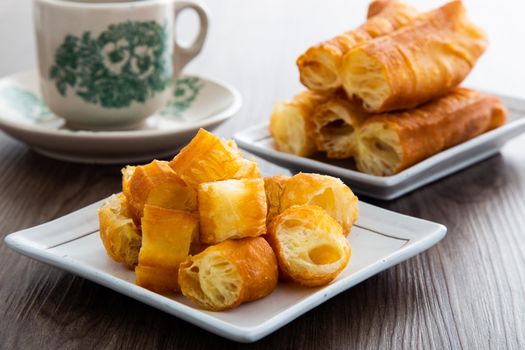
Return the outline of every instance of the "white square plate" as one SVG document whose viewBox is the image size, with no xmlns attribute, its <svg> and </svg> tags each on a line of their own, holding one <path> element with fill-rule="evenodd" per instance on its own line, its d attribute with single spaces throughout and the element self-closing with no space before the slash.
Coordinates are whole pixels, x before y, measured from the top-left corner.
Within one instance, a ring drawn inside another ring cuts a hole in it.
<svg viewBox="0 0 525 350">
<path fill-rule="evenodd" d="M 135 274 L 107 256 L 99 237 L 97 210 L 102 201 L 53 221 L 8 235 L 5 239 L 7 246 L 25 255 L 71 272 L 171 314 L 218 335 L 240 342 L 253 342 L 276 330 L 325 301 L 372 276 L 431 247 L 446 235 L 446 226 L 392 212 L 361 202 L 359 219 L 348 237 L 353 250 L 349 264 L 336 280 L 326 286 L 317 288 L 309 288 L 280 283 L 272 294 L 260 300 L 245 304 L 235 309 L 223 312 L 210 312 L 196 308 L 186 299 L 180 295 L 160 295 L 140 287 L 134 284 Z"/>
<path fill-rule="evenodd" d="M 483 134 L 470 140 L 441 152 L 422 161 L 394 175 L 385 177 L 370 175 L 356 171 L 352 160 L 332 160 L 320 155 L 308 158 L 277 151 L 274 146 L 273 140 L 269 132 L 267 123 L 254 126 L 235 134 L 234 138 L 240 147 L 278 165 L 296 170 L 315 172 L 332 175 L 340 178 L 348 184 L 354 192 L 380 199 L 387 200 L 394 199 L 420 187 L 474 164 L 497 153 L 507 141 L 525 131 L 525 101 L 514 98 L 499 96 L 509 110 L 508 122 L 501 127 Z"/>
</svg>

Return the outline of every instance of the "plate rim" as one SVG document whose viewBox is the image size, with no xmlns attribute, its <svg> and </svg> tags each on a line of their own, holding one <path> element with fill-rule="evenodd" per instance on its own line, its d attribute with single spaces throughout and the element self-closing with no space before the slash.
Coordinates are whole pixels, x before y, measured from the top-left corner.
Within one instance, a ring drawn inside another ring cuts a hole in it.
<svg viewBox="0 0 525 350">
<path fill-rule="evenodd" d="M 64 226 L 76 224 L 79 219 L 85 218 L 88 213 L 95 212 L 106 198 L 64 216 L 33 227 L 20 230 L 5 236 L 4 241 L 8 247 L 22 254 L 82 277 L 172 315 L 220 336 L 239 342 L 254 342 L 273 332 L 333 297 L 347 290 L 353 286 L 428 249 L 444 238 L 448 230 L 444 225 L 430 221 L 384 209 L 361 201 L 360 206 L 362 212 L 377 211 L 391 220 L 397 221 L 401 218 L 408 221 L 414 225 L 425 225 L 424 235 L 419 232 L 415 233 L 415 226 L 410 230 L 405 226 L 401 225 L 397 228 L 412 233 L 408 236 L 393 235 L 390 237 L 407 240 L 401 247 L 344 279 L 338 280 L 315 291 L 307 297 L 291 306 L 284 311 L 276 314 L 256 326 L 241 327 L 211 316 L 209 312 L 192 307 L 150 291 L 113 276 L 109 273 L 90 266 L 86 263 L 79 262 L 72 258 L 61 256 L 49 251 L 50 247 L 46 247 L 33 240 L 26 238 L 26 234 L 44 229 L 51 230 L 58 225 L 56 231 L 60 232 L 65 230 Z M 374 220 L 376 225 L 383 225 L 382 221 Z M 96 222 L 97 230 L 89 234 L 98 233 L 98 221 Z M 366 220 L 366 216 L 362 216 L 361 221 Z"/>
<path fill-rule="evenodd" d="M 48 158 L 66 162 L 81 164 L 104 165 L 112 165 L 136 163 L 145 163 L 151 161 L 152 158 L 163 159 L 172 158 L 173 154 L 177 153 L 177 149 L 181 146 L 175 146 L 167 151 L 153 152 L 138 156 L 112 156 L 106 157 L 86 155 L 82 155 L 76 156 L 76 155 L 63 152 L 61 153 L 38 147 L 31 147 L 34 152 Z"/>
</svg>

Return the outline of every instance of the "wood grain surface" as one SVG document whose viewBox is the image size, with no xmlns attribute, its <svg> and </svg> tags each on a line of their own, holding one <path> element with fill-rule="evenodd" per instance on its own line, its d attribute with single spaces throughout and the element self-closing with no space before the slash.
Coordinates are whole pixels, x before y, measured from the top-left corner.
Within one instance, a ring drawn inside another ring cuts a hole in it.
<svg viewBox="0 0 525 350">
<path fill-rule="evenodd" d="M 430 250 L 379 274 L 330 300 L 255 344 L 245 345 L 231 342 L 99 285 L 15 253 L 0 242 L 0 349 L 219 349 L 223 348 L 292 349 L 382 348 L 389 349 L 480 349 L 525 348 L 525 151 L 525 135 L 508 143 L 500 154 L 394 201 L 386 202 L 362 199 L 385 208 L 445 224 L 449 231 L 444 240 Z M 245 98 L 240 114 L 217 129 L 219 135 L 225 136 L 267 118 L 274 102 L 300 91 L 294 60 L 309 44 L 359 24 L 364 16 L 367 2 L 341 1 L 317 1 L 267 1 L 216 0 L 207 2 L 213 15 L 210 36 L 202 55 L 190 65 L 189 70 L 223 79 L 235 85 Z M 120 166 L 77 165 L 44 158 L 17 141 L 0 132 L 0 239 L 12 232 L 48 221 L 85 206 L 120 189 Z M 516 48 L 511 39 L 525 37 L 525 26 L 521 25 L 524 6 L 509 0 L 506 7 L 498 2 L 467 1 L 467 6 L 493 39 L 492 47 L 469 78 L 470 85 L 524 97 L 525 71 L 511 69 L 522 64 L 524 50 Z M 30 0 L 5 0 L 0 5 L 0 46 L 13 48 L 3 51 L 0 67 L 3 76 L 35 65 L 31 26 Z M 285 173 L 289 171 L 260 160 L 265 174 Z M 181 31 L 194 27 L 191 16 L 182 16 Z M 422 0 L 423 8 L 440 4 Z M 511 38 L 507 37 L 509 26 L 515 26 Z M 502 45 L 498 38 L 506 38 L 510 45 Z"/>
</svg>

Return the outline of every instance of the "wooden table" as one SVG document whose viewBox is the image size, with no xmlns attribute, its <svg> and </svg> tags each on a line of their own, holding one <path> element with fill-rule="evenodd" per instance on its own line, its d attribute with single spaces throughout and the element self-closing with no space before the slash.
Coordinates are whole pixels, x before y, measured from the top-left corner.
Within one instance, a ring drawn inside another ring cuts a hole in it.
<svg viewBox="0 0 525 350">
<path fill-rule="evenodd" d="M 449 230 L 447 237 L 433 248 L 360 284 L 330 300 L 255 344 L 254 348 L 320 349 L 333 348 L 454 348 L 525 348 L 525 135 L 508 143 L 500 154 L 394 201 L 384 202 L 362 199 L 392 210 L 445 224 Z M 8 249 L 2 241 L 0 247 L 0 348 L 16 349 L 97 348 L 173 348 L 182 349 L 237 348 L 243 346 L 211 334 L 183 321 L 84 279 L 22 256 Z M 244 105 L 240 113 L 216 131 L 223 137 L 267 118 L 276 100 L 290 97 L 300 90 L 294 60 L 310 44 L 356 25 L 364 18 L 366 2 L 346 1 L 309 1 L 267 1 L 215 0 L 207 2 L 213 15 L 210 37 L 202 55 L 189 66 L 190 71 L 221 78 L 235 85 L 243 93 Z M 42 223 L 80 208 L 119 190 L 120 181 L 119 166 L 98 166 L 64 163 L 39 156 L 17 141 L 0 133 L 0 236 Z M 472 15 L 490 34 L 492 45 L 469 78 L 466 84 L 525 98 L 523 61 L 525 29 L 522 14 L 525 6 L 515 1 L 482 2 L 466 1 Z M 0 60 L 0 74 L 5 75 L 35 66 L 29 0 L 3 0 L 0 6 L 0 44 L 4 48 Z M 261 160 L 266 175 L 286 171 Z M 191 16 L 183 16 L 180 28 L 194 27 Z M 442 2 L 427 0 L 420 7 L 429 8 Z"/>
</svg>

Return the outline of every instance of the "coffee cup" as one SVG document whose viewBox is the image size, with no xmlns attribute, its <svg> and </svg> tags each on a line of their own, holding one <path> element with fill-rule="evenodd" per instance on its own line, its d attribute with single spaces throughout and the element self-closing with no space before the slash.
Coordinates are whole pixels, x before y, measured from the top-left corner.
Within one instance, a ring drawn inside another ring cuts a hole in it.
<svg viewBox="0 0 525 350">
<path fill-rule="evenodd" d="M 84 129 L 110 129 L 133 128 L 168 102 L 172 94 L 173 83 L 180 74 L 183 67 L 200 52 L 207 34 L 208 22 L 207 10 L 203 6 L 193 2 L 177 0 L 106 1 L 102 0 L 34 0 L 34 21 L 36 33 L 37 53 L 40 82 L 43 99 L 51 111 L 63 118 L 70 127 Z M 182 46 L 177 41 L 175 30 L 177 17 L 185 9 L 192 9 L 198 14 L 200 25 L 196 38 L 190 46 Z"/>
</svg>

